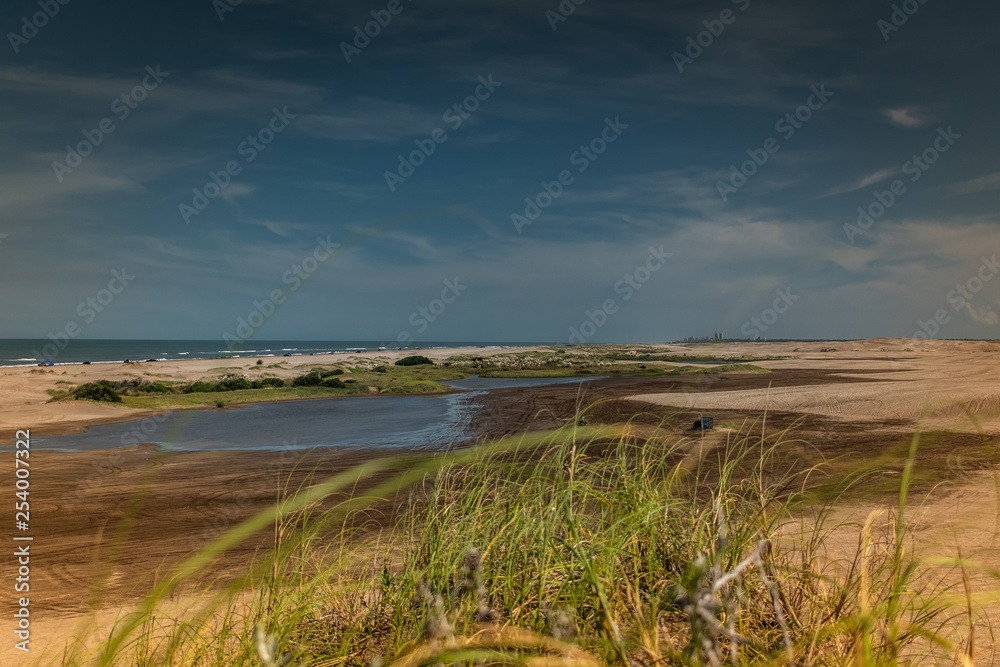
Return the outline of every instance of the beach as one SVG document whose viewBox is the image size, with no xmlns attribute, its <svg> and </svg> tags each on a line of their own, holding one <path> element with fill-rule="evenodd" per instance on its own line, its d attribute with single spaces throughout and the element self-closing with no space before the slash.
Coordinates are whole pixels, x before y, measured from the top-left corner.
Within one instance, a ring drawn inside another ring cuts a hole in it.
<svg viewBox="0 0 1000 667">
<path fill-rule="evenodd" d="M 907 442 L 925 415 L 925 430 L 935 433 L 920 455 L 938 467 L 920 480 L 917 491 L 929 491 L 939 479 L 947 487 L 921 510 L 929 517 L 954 516 L 957 505 L 963 520 L 977 527 L 978 546 L 985 548 L 991 538 L 984 526 L 994 524 L 996 492 L 982 453 L 980 431 L 988 440 L 1000 433 L 999 343 L 879 339 L 870 341 L 797 343 L 731 343 L 657 346 L 675 354 L 747 355 L 784 357 L 753 362 L 771 373 L 606 378 L 580 384 L 492 390 L 474 421 L 480 437 L 496 437 L 567 424 L 586 406 L 592 423 L 627 424 L 637 433 L 668 423 L 680 439 L 714 438 L 724 442 L 727 435 L 747 426 L 801 441 L 782 450 L 790 466 L 828 460 L 855 460 Z M 31 457 L 33 564 L 31 590 L 35 647 L 57 647 L 73 624 L 95 607 L 106 615 L 135 602 L 170 566 L 311 478 L 320 480 L 378 456 L 398 454 L 384 450 L 240 451 L 173 452 L 144 443 L 133 447 L 85 452 L 37 451 Z M 189 382 L 224 372 L 238 372 L 256 364 L 254 356 L 237 359 L 0 369 L 1 476 L 13 480 L 13 431 L 28 428 L 33 435 L 76 432 L 90 425 L 140 419 L 155 413 L 82 401 L 48 402 L 48 391 L 60 380 L 77 384 L 98 379 L 123 379 L 146 373 Z M 392 363 L 412 351 L 379 351 L 366 354 L 292 357 L 278 375 L 289 378 L 320 365 L 363 359 Z M 227 553 L 212 571 L 218 583 L 273 543 L 273 535 L 263 532 Z M 885 506 L 886 498 L 857 498 L 838 509 L 849 517 Z M 420 351 L 438 363 L 455 354 L 508 354 L 526 350 L 464 349 Z M 712 415 L 718 428 L 712 434 L 694 436 L 688 431 L 693 418 Z M 2 664 L 20 664 L 8 643 L 0 648 Z M 0 602 L 5 614 L 15 606 L 9 593 Z M 388 522 L 394 510 L 390 502 L 378 521 Z M 7 549 L 3 567 L 9 572 L 14 560 Z M 892 473 L 879 479 L 891 486 Z"/>
</svg>

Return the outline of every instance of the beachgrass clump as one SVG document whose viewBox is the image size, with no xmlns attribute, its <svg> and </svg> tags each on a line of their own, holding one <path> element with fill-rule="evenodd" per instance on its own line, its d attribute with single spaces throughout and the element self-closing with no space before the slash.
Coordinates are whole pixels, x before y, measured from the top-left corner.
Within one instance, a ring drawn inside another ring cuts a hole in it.
<svg viewBox="0 0 1000 667">
<path fill-rule="evenodd" d="M 115 388 L 115 384 L 106 380 L 100 380 L 93 382 L 84 384 L 70 391 L 70 395 L 76 400 L 84 400 L 113 403 L 121 403 L 123 399 Z"/>
<path fill-rule="evenodd" d="M 403 358 L 395 362 L 395 366 L 403 366 L 434 365 L 433 361 L 427 357 L 422 355 L 412 355 Z"/>
<path fill-rule="evenodd" d="M 678 440 L 667 428 L 651 433 L 629 425 L 582 427 L 583 415 L 565 427 L 435 456 L 407 456 L 377 460 L 326 481 L 309 483 L 274 508 L 245 521 L 162 577 L 142 610 L 119 624 L 100 648 L 98 664 L 189 665 L 301 664 L 342 665 L 528 664 L 533 665 L 836 665 L 963 664 L 976 642 L 961 630 L 974 624 L 972 597 L 952 594 L 967 578 L 965 561 L 923 561 L 911 550 L 906 497 L 919 443 L 915 437 L 901 481 L 898 507 L 892 515 L 872 513 L 862 527 L 827 525 L 831 507 L 811 504 L 808 488 L 818 469 L 783 466 L 787 433 L 764 437 L 751 427 L 713 440 L 704 435 Z M 256 562 L 206 610 L 177 618 L 160 611 L 161 603 L 201 577 L 230 545 L 275 525 L 276 547 L 269 558 Z M 857 546 L 839 558 L 825 556 L 833 529 L 854 531 Z M 81 651 L 65 664 L 86 664 L 95 654 Z M 328 501 L 331 493 L 354 490 L 347 500 Z"/>
</svg>

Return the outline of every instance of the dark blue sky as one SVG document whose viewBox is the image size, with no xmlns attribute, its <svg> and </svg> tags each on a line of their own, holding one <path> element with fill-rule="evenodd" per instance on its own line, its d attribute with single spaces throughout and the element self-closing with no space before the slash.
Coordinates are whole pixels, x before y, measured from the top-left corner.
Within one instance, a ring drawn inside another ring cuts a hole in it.
<svg viewBox="0 0 1000 667">
<path fill-rule="evenodd" d="M 16 0 L 3 4 L 0 55 L 0 281 L 0 337 L 42 337 L 67 328 L 84 338 L 222 338 L 240 325 L 255 338 L 567 341 L 575 328 L 588 341 L 661 341 L 711 333 L 812 338 L 910 336 L 923 329 L 940 337 L 996 337 L 1000 280 L 992 281 L 998 244 L 997 3 L 982 2 L 803 2 L 747 0 L 709 2 L 412 0 L 353 2 L 185 0 L 166 2 Z"/>
</svg>

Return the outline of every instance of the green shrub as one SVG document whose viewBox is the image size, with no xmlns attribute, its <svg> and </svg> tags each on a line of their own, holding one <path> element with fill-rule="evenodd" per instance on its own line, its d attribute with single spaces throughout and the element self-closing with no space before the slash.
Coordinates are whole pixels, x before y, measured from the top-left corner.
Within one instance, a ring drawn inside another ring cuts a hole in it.
<svg viewBox="0 0 1000 667">
<path fill-rule="evenodd" d="M 237 377 L 231 377 L 224 379 L 215 385 L 214 391 L 222 392 L 251 389 L 253 388 L 253 384 L 248 379 Z"/>
<path fill-rule="evenodd" d="M 388 372 L 388 370 L 387 366 L 383 365 L 372 368 L 372 371 L 378 373 L 384 373 Z"/>
<path fill-rule="evenodd" d="M 258 382 L 264 387 L 269 387 L 280 388 L 285 386 L 284 380 L 277 378 L 264 378 Z"/>
<path fill-rule="evenodd" d="M 114 384 L 106 380 L 99 380 L 94 382 L 84 384 L 71 391 L 71 394 L 75 400 L 88 400 L 101 402 L 118 403 L 122 403 L 122 398 L 114 388 Z"/>
<path fill-rule="evenodd" d="M 293 380 L 292 385 L 294 387 L 314 387 L 322 385 L 323 379 L 319 373 L 310 373 L 305 375 L 297 377 Z"/>
<path fill-rule="evenodd" d="M 426 357 L 421 355 L 412 355 L 399 360 L 395 362 L 395 365 L 400 366 L 432 365 L 434 365 L 433 361 Z"/>
<path fill-rule="evenodd" d="M 137 391 L 145 393 L 171 393 L 173 390 L 171 386 L 161 381 L 157 381 L 149 384 L 142 384 L 136 387 Z"/>
<path fill-rule="evenodd" d="M 343 388 L 346 386 L 343 381 L 335 377 L 338 373 L 323 372 L 311 372 L 307 374 L 296 378 L 292 382 L 292 387 L 312 387 Z"/>
<path fill-rule="evenodd" d="M 315 367 L 309 370 L 311 375 L 313 373 L 318 374 L 322 377 L 326 377 L 340 375 L 344 373 L 343 369 L 338 368 L 332 369 L 328 369 L 320 367 Z"/>
<path fill-rule="evenodd" d="M 184 387 L 182 391 L 184 393 L 206 393 L 215 391 L 215 386 L 214 384 L 202 381 L 198 381 Z"/>
</svg>

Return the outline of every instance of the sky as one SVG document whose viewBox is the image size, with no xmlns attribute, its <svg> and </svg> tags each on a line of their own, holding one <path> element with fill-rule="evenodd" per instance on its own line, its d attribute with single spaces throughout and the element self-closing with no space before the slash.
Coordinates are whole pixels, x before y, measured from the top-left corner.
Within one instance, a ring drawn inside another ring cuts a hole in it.
<svg viewBox="0 0 1000 667">
<path fill-rule="evenodd" d="M 995 2 L 927 0 L 808 3 L 784 1 L 651 2 L 630 0 L 344 0 L 172 0 L 168 2 L 9 0 L 0 13 L 0 337 L 238 339 L 421 341 L 661 342 L 720 333 L 729 338 L 998 338 L 1000 306 L 998 197 L 1000 184 Z"/>
</svg>

